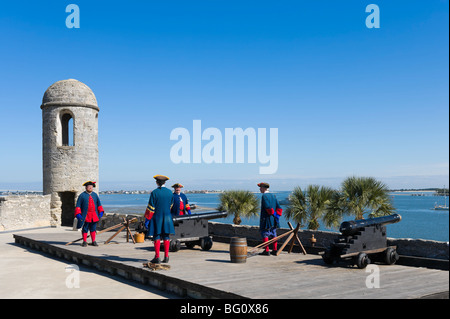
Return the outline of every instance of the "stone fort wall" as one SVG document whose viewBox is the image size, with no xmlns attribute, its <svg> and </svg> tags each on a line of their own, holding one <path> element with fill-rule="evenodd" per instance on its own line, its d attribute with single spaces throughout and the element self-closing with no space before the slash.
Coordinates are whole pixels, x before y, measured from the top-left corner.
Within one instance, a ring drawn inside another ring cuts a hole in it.
<svg viewBox="0 0 450 319">
<path fill-rule="evenodd" d="M 52 224 L 52 219 L 50 215 L 50 205 L 51 195 L 12 195 L 10 196 L 0 197 L 0 231 L 12 230 L 48 226 L 57 226 Z"/>
</svg>

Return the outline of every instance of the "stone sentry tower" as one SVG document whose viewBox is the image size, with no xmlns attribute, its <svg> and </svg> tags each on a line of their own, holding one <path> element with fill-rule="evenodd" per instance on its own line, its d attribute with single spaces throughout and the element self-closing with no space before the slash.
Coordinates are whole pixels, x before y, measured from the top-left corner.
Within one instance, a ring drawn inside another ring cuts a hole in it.
<svg viewBox="0 0 450 319">
<path fill-rule="evenodd" d="M 99 110 L 95 95 L 88 86 L 74 79 L 69 79 L 56 82 L 49 87 L 44 94 L 41 107 L 43 124 L 43 195 L 51 194 L 51 207 L 52 225 L 72 226 L 73 222 L 75 202 L 79 194 L 84 191 L 83 183 L 89 180 L 98 181 L 99 173 L 98 148 L 98 114 Z"/>
</svg>

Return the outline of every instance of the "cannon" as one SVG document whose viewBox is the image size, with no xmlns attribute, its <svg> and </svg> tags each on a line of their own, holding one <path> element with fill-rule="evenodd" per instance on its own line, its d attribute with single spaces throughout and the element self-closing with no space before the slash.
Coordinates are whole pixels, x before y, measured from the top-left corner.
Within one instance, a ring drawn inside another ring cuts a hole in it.
<svg viewBox="0 0 450 319">
<path fill-rule="evenodd" d="M 359 268 L 362 269 L 372 262 L 369 256 L 374 260 L 379 261 L 383 261 L 389 265 L 393 264 L 400 258 L 396 250 L 396 246 L 387 246 L 386 225 L 396 223 L 402 220 L 400 214 L 392 214 L 392 215 L 374 218 L 351 221 L 346 221 L 341 224 L 340 229 L 341 234 L 325 251 L 321 253 L 323 261 L 327 264 L 332 264 L 333 262 L 346 261 L 350 261 Z"/>
<path fill-rule="evenodd" d="M 171 237 L 170 251 L 175 252 L 179 250 L 183 242 L 188 248 L 192 248 L 196 245 L 200 245 L 203 250 L 207 250 L 211 249 L 213 242 L 211 236 L 209 236 L 208 227 L 208 220 L 219 218 L 223 218 L 227 216 L 227 212 L 221 212 L 216 211 L 212 212 L 208 212 L 188 215 L 173 216 L 173 220 L 175 231 L 175 235 Z"/>
</svg>

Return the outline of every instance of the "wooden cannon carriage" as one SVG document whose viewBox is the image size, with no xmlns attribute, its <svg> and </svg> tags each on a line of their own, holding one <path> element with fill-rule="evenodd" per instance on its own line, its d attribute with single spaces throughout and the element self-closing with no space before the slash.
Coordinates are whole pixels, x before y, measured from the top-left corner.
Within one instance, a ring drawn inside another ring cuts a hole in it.
<svg viewBox="0 0 450 319">
<path fill-rule="evenodd" d="M 360 269 L 364 268 L 372 262 L 369 256 L 375 260 L 379 260 L 383 261 L 387 264 L 394 264 L 399 258 L 395 246 L 387 246 L 386 225 L 399 222 L 401 220 L 401 216 L 397 214 L 387 216 L 351 221 L 346 221 L 341 224 L 340 229 L 341 235 L 322 254 L 323 261 L 327 264 L 332 264 L 333 262 L 348 261 L 357 265 Z"/>
</svg>

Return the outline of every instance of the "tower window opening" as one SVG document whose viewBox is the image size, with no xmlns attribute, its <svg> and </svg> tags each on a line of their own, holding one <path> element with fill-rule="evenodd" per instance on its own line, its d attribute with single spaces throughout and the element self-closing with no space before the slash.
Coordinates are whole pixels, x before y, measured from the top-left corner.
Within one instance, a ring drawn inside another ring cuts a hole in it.
<svg viewBox="0 0 450 319">
<path fill-rule="evenodd" d="M 74 120 L 71 114 L 67 113 L 63 114 L 61 118 L 62 130 L 62 145 L 65 146 L 74 146 L 74 133 L 73 128 L 74 130 Z"/>
</svg>

